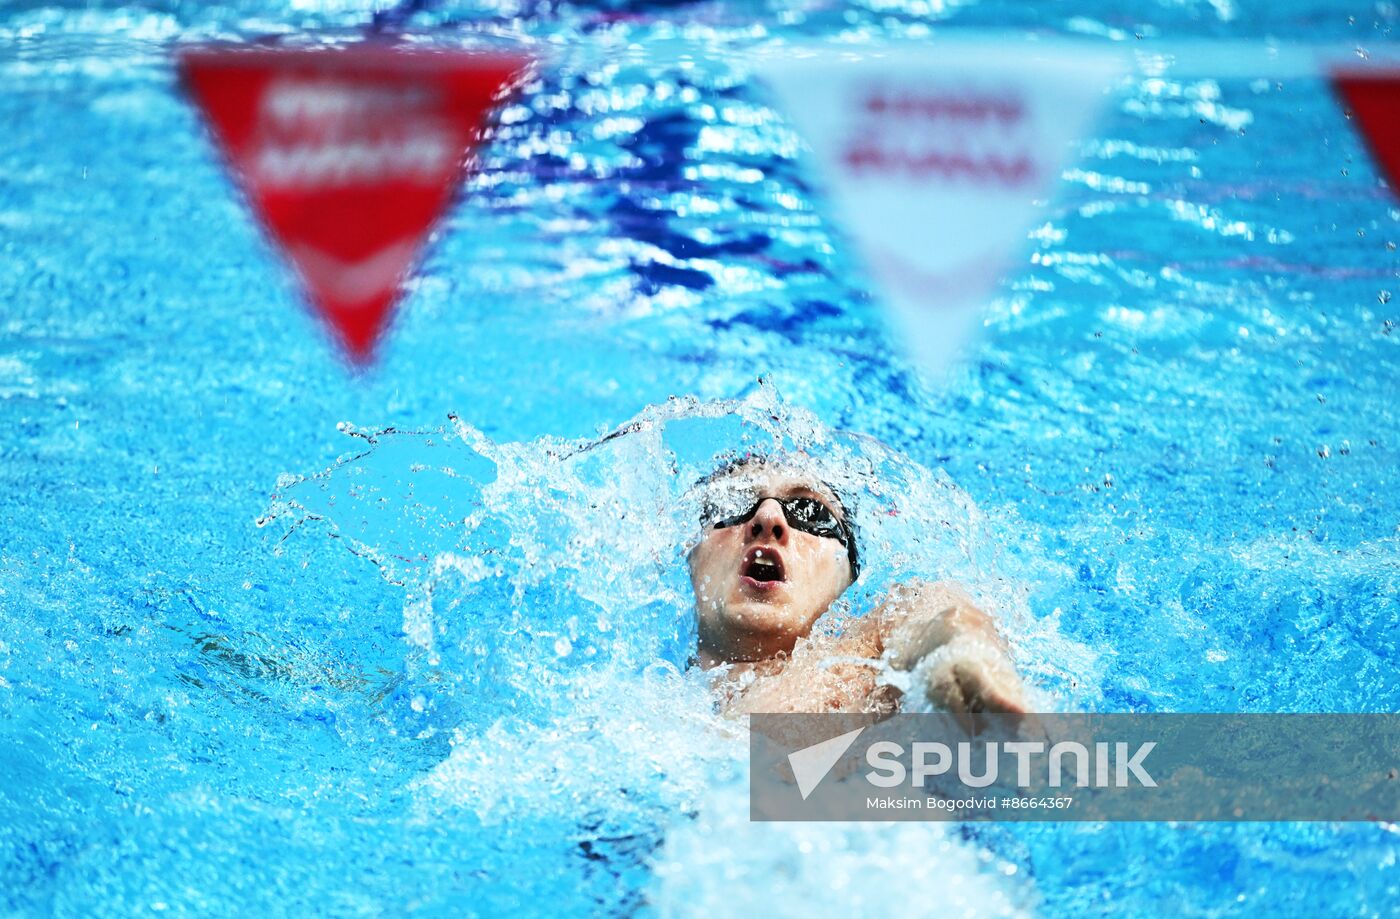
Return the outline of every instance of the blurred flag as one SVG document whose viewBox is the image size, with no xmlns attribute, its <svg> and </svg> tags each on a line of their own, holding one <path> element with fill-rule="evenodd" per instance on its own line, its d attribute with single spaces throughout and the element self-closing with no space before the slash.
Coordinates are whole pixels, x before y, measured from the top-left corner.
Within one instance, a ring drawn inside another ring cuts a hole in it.
<svg viewBox="0 0 1400 919">
<path fill-rule="evenodd" d="M 1393 192 L 1400 196 L 1400 70 L 1388 70 L 1383 72 L 1338 72 L 1333 76 L 1336 87 L 1359 123 L 1361 129 Z"/>
<path fill-rule="evenodd" d="M 355 363 L 367 363 L 420 248 L 448 204 L 493 104 L 530 63 L 522 56 L 369 43 L 314 48 L 214 47 L 183 50 L 178 57 L 181 73 L 190 93 L 204 112 L 257 217 L 299 272 L 313 305 L 332 326 Z"/>
<path fill-rule="evenodd" d="M 953 43 L 888 50 L 801 49 L 760 65 L 759 76 L 772 87 L 781 106 L 811 146 L 844 229 L 856 242 L 890 309 L 893 328 L 921 367 L 935 379 L 977 328 L 983 308 L 1037 219 L 1036 202 L 1049 197 L 1074 151 L 1073 145 L 1089 128 L 1127 62 L 1122 56 L 1085 47 L 1068 50 L 1013 42 Z"/>
</svg>

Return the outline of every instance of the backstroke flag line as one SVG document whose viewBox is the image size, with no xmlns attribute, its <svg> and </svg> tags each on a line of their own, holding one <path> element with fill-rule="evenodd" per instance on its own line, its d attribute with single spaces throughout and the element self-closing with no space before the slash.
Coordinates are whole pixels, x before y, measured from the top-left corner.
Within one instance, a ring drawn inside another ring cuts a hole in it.
<svg viewBox="0 0 1400 919">
<path fill-rule="evenodd" d="M 853 238 L 892 312 L 892 326 L 920 367 L 935 380 L 977 329 L 982 312 L 1037 219 L 1036 205 L 1051 194 L 1079 139 L 1089 128 L 1128 61 L 1121 56 L 1088 48 L 952 42 L 943 45 L 854 54 L 828 49 L 790 52 L 761 64 L 757 74 L 772 88 L 782 109 L 810 145 L 844 230 Z"/>
<path fill-rule="evenodd" d="M 1130 57 L 1101 46 L 955 40 L 885 49 L 785 48 L 761 61 L 755 71 L 811 147 L 828 194 L 889 307 L 891 328 L 929 378 L 936 381 L 976 330 L 1000 279 L 1012 266 L 1082 137 L 1086 135 L 1116 82 L 1130 71 Z M 369 41 L 320 47 L 204 46 L 179 52 L 182 81 L 205 115 L 255 214 L 301 276 L 310 299 L 357 364 L 367 364 L 424 242 L 450 202 L 492 109 L 533 63 L 525 55 Z M 1400 67 L 1394 61 L 1329 68 L 1326 54 L 1302 46 L 1289 51 L 1207 47 L 1160 53 L 1174 71 L 1216 72 L 1236 58 L 1231 73 L 1330 75 L 1393 189 L 1400 188 Z"/>
<path fill-rule="evenodd" d="M 434 225 L 450 201 L 492 105 L 530 63 L 520 56 L 361 42 L 337 47 L 283 48 L 226 46 L 182 50 L 178 62 L 186 85 L 209 122 L 257 217 L 300 274 L 313 305 L 332 326 L 356 365 L 369 362 L 408 272 Z"/>
</svg>

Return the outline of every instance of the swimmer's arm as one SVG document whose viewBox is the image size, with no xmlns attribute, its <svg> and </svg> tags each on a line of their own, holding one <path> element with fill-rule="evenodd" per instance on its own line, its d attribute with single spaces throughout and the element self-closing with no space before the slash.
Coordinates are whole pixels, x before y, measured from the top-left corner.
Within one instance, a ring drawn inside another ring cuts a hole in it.
<svg viewBox="0 0 1400 919">
<path fill-rule="evenodd" d="M 912 671 L 921 678 L 925 694 L 936 705 L 955 714 L 985 712 L 1024 713 L 1027 709 L 1025 690 L 993 619 L 976 605 L 958 585 L 948 582 L 931 583 L 916 581 L 896 586 L 871 617 L 871 625 L 878 630 L 882 655 L 895 670 Z"/>
</svg>

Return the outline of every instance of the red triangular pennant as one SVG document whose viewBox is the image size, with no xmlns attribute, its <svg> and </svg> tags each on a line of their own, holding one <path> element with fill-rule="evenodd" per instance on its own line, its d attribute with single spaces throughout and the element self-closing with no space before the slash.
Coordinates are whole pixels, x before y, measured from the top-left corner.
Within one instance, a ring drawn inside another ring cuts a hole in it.
<svg viewBox="0 0 1400 919">
<path fill-rule="evenodd" d="M 181 72 L 196 102 L 203 109 L 258 218 L 298 270 L 317 309 L 331 323 L 355 362 L 367 362 L 420 247 L 450 200 L 488 112 L 504 88 L 529 65 L 525 57 L 367 43 L 305 49 L 230 47 L 185 50 L 180 56 Z"/>
<path fill-rule="evenodd" d="M 1333 76 L 1337 87 L 1358 121 L 1376 159 L 1381 166 L 1393 191 L 1400 195 L 1400 72 L 1379 73 L 1341 73 Z"/>
</svg>

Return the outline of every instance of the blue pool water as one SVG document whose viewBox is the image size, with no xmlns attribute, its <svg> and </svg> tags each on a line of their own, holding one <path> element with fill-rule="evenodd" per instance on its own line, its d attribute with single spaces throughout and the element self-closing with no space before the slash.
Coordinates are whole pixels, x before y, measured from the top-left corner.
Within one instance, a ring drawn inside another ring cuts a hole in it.
<svg viewBox="0 0 1400 919">
<path fill-rule="evenodd" d="M 783 121 L 746 79 L 745 56 L 780 39 L 886 40 L 992 27 L 1129 44 L 1213 39 L 1393 46 L 1400 9 L 1374 2 L 940 3 L 682 4 L 258 3 L 216 6 L 170 0 L 143 4 L 11 3 L 0 16 L 0 582 L 0 893 L 6 913 L 705 913 L 762 908 L 780 914 L 1394 915 L 1400 900 L 1395 826 L 1323 824 L 765 825 L 748 823 L 743 736 L 713 715 L 704 683 L 682 669 L 691 635 L 682 551 L 693 515 L 684 489 L 719 451 L 741 445 L 805 445 L 861 496 L 868 566 L 849 603 L 859 611 L 894 577 L 960 577 L 1001 614 L 1039 702 L 1054 711 L 1394 711 L 1400 708 L 1399 333 L 1400 213 L 1324 81 L 1222 72 L 1127 78 L 1050 201 L 990 312 L 983 341 L 944 389 L 930 389 L 891 350 L 867 285 Z M 509 116 L 432 251 L 372 372 L 349 375 L 225 178 L 199 120 L 177 93 L 167 51 L 173 41 L 364 25 L 374 16 L 449 36 L 484 28 L 554 47 L 554 57 Z"/>
</svg>

